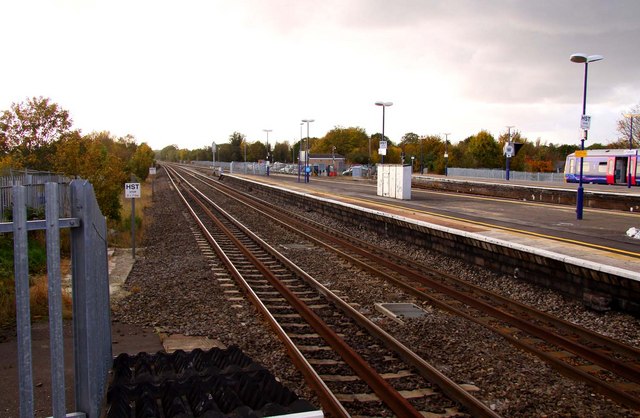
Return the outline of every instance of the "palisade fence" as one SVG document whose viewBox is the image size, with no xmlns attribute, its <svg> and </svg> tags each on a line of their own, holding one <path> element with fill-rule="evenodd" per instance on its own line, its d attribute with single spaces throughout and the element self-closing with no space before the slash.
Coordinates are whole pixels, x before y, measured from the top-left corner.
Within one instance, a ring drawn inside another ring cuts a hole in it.
<svg viewBox="0 0 640 418">
<path fill-rule="evenodd" d="M 460 168 L 451 167 L 447 169 L 447 174 L 451 176 L 467 177 L 478 178 L 499 179 L 506 180 L 506 171 L 499 169 L 482 169 Z M 510 170 L 510 180 L 534 181 L 543 182 L 564 182 L 565 180 L 564 173 L 560 172 L 543 173 L 523 172 Z"/>
<path fill-rule="evenodd" d="M 50 182 L 66 185 L 72 180 L 70 178 L 57 173 L 35 171 L 33 170 L 14 170 L 11 169 L 0 172 L 0 221 L 6 221 L 10 220 L 12 204 L 12 187 L 18 185 L 27 186 L 26 193 L 26 204 L 32 211 L 41 212 L 44 208 L 44 184 Z M 69 210 L 69 204 L 68 193 L 62 193 L 60 203 L 60 209 L 61 213 L 67 213 Z M 60 191 L 68 191 L 66 187 Z"/>
<path fill-rule="evenodd" d="M 98 206 L 92 185 L 85 180 L 74 180 L 67 184 L 51 182 L 41 186 L 45 189 L 41 200 L 38 194 L 37 203 L 45 205 L 45 220 L 27 220 L 28 199 L 33 186 L 11 186 L 12 222 L 0 222 L 0 233 L 13 233 L 14 247 L 14 265 L 20 408 L 20 418 L 32 418 L 34 414 L 34 390 L 32 365 L 28 254 L 28 230 L 45 230 L 46 234 L 52 395 L 53 418 L 65 418 L 65 390 L 62 307 L 62 296 L 60 262 L 60 228 L 70 228 L 71 232 L 74 374 L 75 412 L 73 416 L 99 418 L 108 375 L 112 360 L 106 228 L 106 221 Z M 61 217 L 63 202 L 67 198 L 62 196 L 68 196 L 69 217 Z"/>
</svg>

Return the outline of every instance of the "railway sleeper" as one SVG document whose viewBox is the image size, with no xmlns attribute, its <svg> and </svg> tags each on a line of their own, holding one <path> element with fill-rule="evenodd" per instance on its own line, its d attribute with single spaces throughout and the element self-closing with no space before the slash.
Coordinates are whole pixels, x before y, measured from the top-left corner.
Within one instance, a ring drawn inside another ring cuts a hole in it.
<svg viewBox="0 0 640 418">
<path fill-rule="evenodd" d="M 380 402 L 379 398 L 376 394 L 372 393 L 359 393 L 355 394 L 336 394 L 336 396 L 340 402 Z M 423 388 L 407 391 L 398 391 L 398 393 L 406 399 L 415 399 L 424 398 L 430 396 L 432 396 L 437 393 L 431 389 L 427 388 Z"/>
</svg>

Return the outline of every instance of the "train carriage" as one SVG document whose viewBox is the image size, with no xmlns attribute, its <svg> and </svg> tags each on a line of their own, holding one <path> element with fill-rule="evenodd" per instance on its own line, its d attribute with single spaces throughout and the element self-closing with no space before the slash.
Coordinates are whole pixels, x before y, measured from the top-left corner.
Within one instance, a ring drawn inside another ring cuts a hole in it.
<svg viewBox="0 0 640 418">
<path fill-rule="evenodd" d="M 640 185 L 640 161 L 638 149 L 600 149 L 596 150 L 585 150 L 586 155 L 583 156 L 583 168 L 582 179 L 583 183 L 612 184 L 622 184 L 627 185 L 630 179 L 630 184 L 636 186 Z M 573 183 L 579 182 L 580 172 L 580 156 L 575 157 L 578 152 L 567 155 L 564 174 L 566 182 Z"/>
</svg>

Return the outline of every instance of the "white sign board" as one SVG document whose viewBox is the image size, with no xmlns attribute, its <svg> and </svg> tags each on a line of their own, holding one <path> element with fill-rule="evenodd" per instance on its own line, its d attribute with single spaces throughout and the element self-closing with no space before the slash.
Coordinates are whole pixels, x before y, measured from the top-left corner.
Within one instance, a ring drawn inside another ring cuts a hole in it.
<svg viewBox="0 0 640 418">
<path fill-rule="evenodd" d="M 125 198 L 140 198 L 141 196 L 141 190 L 140 183 L 125 183 Z"/>
<path fill-rule="evenodd" d="M 379 155 L 387 155 L 386 150 L 387 152 L 387 141 L 383 140 L 382 139 L 379 143 L 379 149 L 378 151 Z"/>
<path fill-rule="evenodd" d="M 150 167 L 149 170 L 149 174 L 152 175 L 156 175 L 156 167 Z"/>
<path fill-rule="evenodd" d="M 580 128 L 583 130 L 589 130 L 590 128 L 590 126 L 591 116 L 587 115 L 582 115 L 581 117 L 581 121 Z"/>
<path fill-rule="evenodd" d="M 508 158 L 511 158 L 514 154 L 514 146 L 511 144 L 505 144 L 503 151 L 504 155 Z"/>
</svg>

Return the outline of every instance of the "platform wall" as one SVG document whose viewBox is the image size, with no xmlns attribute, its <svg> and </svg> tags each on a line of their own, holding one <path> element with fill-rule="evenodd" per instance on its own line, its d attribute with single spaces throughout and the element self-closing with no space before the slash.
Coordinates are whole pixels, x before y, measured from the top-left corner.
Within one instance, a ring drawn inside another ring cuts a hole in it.
<svg viewBox="0 0 640 418">
<path fill-rule="evenodd" d="M 260 192 L 267 194 L 271 200 L 278 200 L 288 204 L 295 204 L 305 211 L 315 211 L 351 224 L 363 226 L 380 234 L 402 240 L 480 266 L 523 280 L 528 281 L 556 290 L 580 300 L 600 299 L 613 308 L 640 315 L 640 280 L 624 276 L 624 272 L 605 271 L 596 265 L 567 257 L 558 257 L 546 252 L 516 245 L 503 241 L 484 239 L 476 235 L 434 225 L 413 223 L 396 216 L 392 216 L 375 211 L 365 211 L 352 206 L 320 198 L 238 178 L 225 177 L 225 181 L 232 182 L 240 187 L 251 188 L 253 193 Z"/>
</svg>

